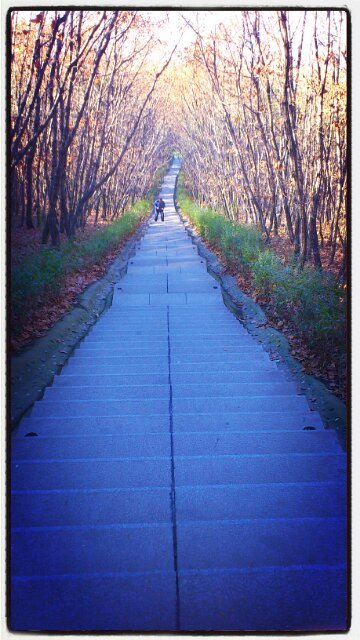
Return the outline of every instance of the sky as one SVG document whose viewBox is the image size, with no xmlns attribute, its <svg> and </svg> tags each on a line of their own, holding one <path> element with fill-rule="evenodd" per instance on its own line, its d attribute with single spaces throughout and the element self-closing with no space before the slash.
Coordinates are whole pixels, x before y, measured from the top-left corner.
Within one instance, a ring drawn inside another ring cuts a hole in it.
<svg viewBox="0 0 360 640">
<path fill-rule="evenodd" d="M 236 30 L 237 23 L 241 27 L 241 18 L 243 10 L 205 10 L 201 11 L 191 10 L 176 10 L 166 11 L 162 10 L 145 12 L 152 20 L 165 20 L 165 24 L 160 29 L 161 40 L 166 42 L 161 50 L 162 55 L 166 55 L 165 51 L 172 48 L 182 34 L 178 47 L 178 53 L 180 54 L 195 41 L 196 35 L 190 26 L 186 25 L 185 19 L 195 25 L 199 23 L 201 33 L 206 37 L 217 27 L 222 23 L 230 30 Z M 294 51 L 296 51 L 301 38 L 304 10 L 289 10 L 289 19 L 290 31 L 293 36 Z M 315 16 L 315 10 L 307 10 L 305 31 L 303 45 L 303 63 L 306 64 L 306 53 L 314 47 L 313 38 L 313 32 Z M 269 7 L 269 11 L 264 10 L 260 12 L 269 28 L 270 33 L 277 25 L 277 19 L 276 10 Z M 327 11 L 317 11 L 318 32 L 325 34 L 327 30 Z M 343 13 L 341 39 L 343 51 L 346 49 L 346 29 L 347 15 Z M 319 37 L 319 50 L 321 56 L 322 41 Z M 274 40 L 269 39 L 270 46 L 276 46 Z M 340 25 L 340 11 L 338 13 L 337 25 Z M 345 59 L 341 59 L 345 67 Z"/>
<path fill-rule="evenodd" d="M 238 9 L 223 10 L 219 9 L 207 10 L 177 10 L 174 6 L 174 10 L 166 10 L 162 9 L 145 11 L 141 10 L 141 14 L 151 19 L 155 24 L 158 22 L 163 23 L 159 30 L 159 39 L 158 58 L 166 57 L 169 50 L 179 41 L 178 50 L 180 54 L 195 41 L 195 33 L 185 22 L 184 18 L 195 25 L 199 23 L 201 33 L 206 36 L 222 22 L 228 28 L 234 27 L 244 10 Z M 290 29 L 294 32 L 294 45 L 296 46 L 301 33 L 301 28 L 304 10 L 289 10 Z M 305 31 L 304 46 L 304 52 L 311 46 L 313 25 L 315 12 L 311 10 L 307 10 L 307 26 Z M 29 21 L 39 13 L 39 8 L 33 11 L 20 10 L 20 15 Z M 326 20 L 326 11 L 318 11 L 318 20 L 319 28 Z M 345 46 L 346 36 L 346 15 L 344 14 L 342 33 L 342 40 Z M 275 25 L 277 20 L 275 16 L 276 9 L 269 7 L 269 11 L 261 11 L 262 16 L 272 12 Z M 86 10 L 91 12 L 91 5 L 87 5 Z"/>
</svg>

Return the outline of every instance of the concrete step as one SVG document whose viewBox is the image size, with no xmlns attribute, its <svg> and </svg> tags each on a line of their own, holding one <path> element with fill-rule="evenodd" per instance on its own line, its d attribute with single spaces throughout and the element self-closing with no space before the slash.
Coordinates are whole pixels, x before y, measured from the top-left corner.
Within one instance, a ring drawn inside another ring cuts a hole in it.
<svg viewBox="0 0 360 640">
<path fill-rule="evenodd" d="M 200 323 L 191 323 L 190 321 L 184 320 L 175 325 L 170 324 L 170 331 L 171 337 L 175 337 L 179 335 L 190 338 L 198 339 L 203 335 L 207 335 L 211 334 L 220 339 L 236 332 L 240 336 L 244 335 L 249 336 L 249 334 L 236 320 L 232 321 L 213 321 L 210 317 L 208 320 Z M 257 341 L 252 338 L 255 343 Z"/>
<path fill-rule="evenodd" d="M 155 370 L 159 367 L 164 367 L 168 366 L 168 361 L 167 354 L 162 355 L 154 353 L 152 354 L 142 356 L 138 353 L 137 355 L 124 354 L 123 356 L 111 355 L 101 355 L 81 353 L 78 350 L 75 355 L 72 356 L 77 365 L 84 363 L 89 367 L 89 357 L 91 361 L 91 365 L 94 369 L 99 365 L 122 365 L 125 361 L 130 366 L 138 364 L 141 365 L 146 365 L 146 364 L 154 366 Z"/>
<path fill-rule="evenodd" d="M 316 564 L 312 566 L 271 567 L 228 570 L 180 571 L 179 582 L 180 597 L 182 605 L 180 629 L 190 631 L 194 629 L 200 629 L 204 631 L 243 630 L 250 632 L 285 630 L 310 631 L 327 629 L 336 630 L 345 630 L 347 622 L 347 613 L 344 596 L 346 591 L 347 579 L 345 566 L 322 565 Z"/>
<path fill-rule="evenodd" d="M 171 475 L 171 468 L 170 457 L 137 458 L 131 457 L 127 459 L 113 458 L 58 460 L 18 461 L 12 465 L 12 489 L 17 491 L 62 490 L 104 489 L 140 487 L 169 487 L 169 479 Z"/>
<path fill-rule="evenodd" d="M 12 447 L 12 457 L 17 460 L 46 459 L 83 458 L 114 457 L 171 456 L 171 441 L 169 432 L 157 433 L 143 433 L 139 434 L 133 433 L 105 435 L 100 431 L 96 434 L 79 433 L 75 436 L 64 436 L 61 431 L 58 435 L 31 437 L 23 437 L 14 439 Z"/>
<path fill-rule="evenodd" d="M 155 332 L 153 327 L 146 334 L 138 330 L 119 332 L 121 331 L 110 331 L 105 335 L 100 330 L 97 334 L 89 333 L 82 344 L 107 345 L 112 345 L 118 342 L 124 343 L 128 343 L 130 338 L 134 339 L 134 343 L 138 340 L 142 344 L 168 344 L 168 338 L 167 332 L 163 335 Z M 212 334 L 200 334 L 196 337 L 192 337 L 185 333 L 175 335 L 170 337 L 170 344 L 174 346 L 180 346 L 189 341 L 190 338 L 192 344 L 214 344 L 235 346 L 239 344 L 253 344 L 254 340 L 247 333 L 240 333 L 234 334 L 226 334 L 219 337 L 216 333 Z"/>
<path fill-rule="evenodd" d="M 166 273 L 182 274 L 186 273 L 195 274 L 195 273 L 202 274 L 207 274 L 206 266 L 204 262 L 195 263 L 193 262 L 185 264 L 184 262 L 170 263 L 166 264 L 166 261 L 161 261 L 161 263 L 151 262 L 151 264 L 145 264 L 142 262 L 137 263 L 131 262 L 128 263 L 127 274 L 149 275 L 153 274 L 154 275 Z"/>
<path fill-rule="evenodd" d="M 89 337 L 97 335 L 106 338 L 113 336 L 130 335 L 138 332 L 145 335 L 147 334 L 151 335 L 153 332 L 155 327 L 161 329 L 167 336 L 168 330 L 168 325 L 166 317 L 153 319 L 149 317 L 145 320 L 141 320 L 137 321 L 133 320 L 126 321 L 120 317 L 118 318 L 108 319 L 101 324 L 97 324 L 88 334 Z"/>
<path fill-rule="evenodd" d="M 276 512 L 278 518 L 326 518 L 345 515 L 346 491 L 344 483 L 334 481 L 324 482 L 286 484 L 238 485 L 204 487 L 200 486 L 180 487 L 176 493 L 177 522 L 190 521 L 208 521 L 211 513 L 211 519 L 222 521 L 244 519 L 273 519 Z M 12 492 L 11 522 L 13 527 L 26 527 L 88 525 L 104 525 L 113 523 L 172 522 L 167 487 L 153 488 L 112 489 L 71 491 Z"/>
<path fill-rule="evenodd" d="M 170 398 L 170 386 L 167 384 L 129 385 L 125 379 L 122 385 L 87 386 L 59 387 L 50 387 L 46 389 L 43 400 L 48 401 L 53 401 L 108 400 L 151 398 L 155 400 L 159 398 Z M 238 397 L 281 396 L 287 397 L 296 394 L 296 386 L 292 383 L 274 383 L 248 383 L 174 384 L 172 388 L 172 398 L 191 398 L 195 399 L 213 397 L 221 398 Z"/>
<path fill-rule="evenodd" d="M 186 413 L 180 413 L 173 414 L 173 427 L 175 431 L 203 431 L 207 432 L 212 431 L 230 432 L 235 431 L 261 430 L 282 431 L 283 429 L 301 431 L 309 427 L 316 429 L 323 430 L 323 426 L 322 421 L 318 413 L 307 410 L 299 411 L 288 411 L 278 408 L 278 412 L 262 412 L 260 404 L 257 412 L 235 411 L 230 412 L 225 410 L 221 413 L 213 413 L 205 409 L 202 413 L 191 410 Z"/>
<path fill-rule="evenodd" d="M 251 520 L 250 526 L 258 520 L 265 520 L 301 518 L 332 518 L 346 515 L 346 489 L 344 481 L 334 481 L 294 483 L 268 483 L 253 485 L 240 484 L 178 487 L 176 494 L 177 523 L 185 521 L 192 522 L 201 521 L 211 527 L 211 520 L 224 521 Z M 332 539 L 327 542 L 333 544 L 336 539 Z M 245 544 L 245 551 L 250 548 Z M 319 529 L 322 523 L 318 523 Z M 245 562 L 240 566 L 246 566 Z M 215 548 L 218 544 L 214 542 Z M 210 548 L 215 549 L 212 544 Z"/>
<path fill-rule="evenodd" d="M 90 331 L 88 335 L 114 335 L 136 331 L 144 333 L 151 333 L 155 329 L 159 330 L 162 329 L 167 335 L 168 329 L 166 315 L 160 318 L 149 317 L 142 319 L 124 319 L 123 316 L 113 316 L 108 318 L 104 318 L 103 322 L 98 324 Z M 250 336 L 240 324 L 236 324 L 236 321 L 228 323 L 221 321 L 222 326 L 219 330 L 219 325 L 220 321 L 201 323 L 195 327 L 191 327 L 188 322 L 184 321 L 177 327 L 170 328 L 172 338 L 173 333 L 185 338 L 190 338 L 193 336 L 197 339 L 210 334 L 215 338 L 221 339 L 227 337 L 235 332 L 239 336 Z"/>
<path fill-rule="evenodd" d="M 167 333 L 157 335 L 154 331 L 152 334 L 142 335 L 135 333 L 131 336 L 126 336 L 121 335 L 104 337 L 98 336 L 88 337 L 81 343 L 80 348 L 97 349 L 97 350 L 124 347 L 130 349 L 134 344 L 134 348 L 143 347 L 147 349 L 152 348 L 161 348 L 168 347 L 169 343 Z M 185 337 L 181 338 L 170 339 L 170 343 L 172 350 L 183 349 L 199 349 L 207 347 L 209 349 L 230 349 L 240 347 L 258 346 L 248 335 L 241 335 L 236 337 L 223 338 L 217 341 L 216 336 L 196 339 L 190 337 L 187 341 Z M 131 337 L 131 344 L 129 339 Z"/>
<path fill-rule="evenodd" d="M 65 376 L 63 375 L 55 376 L 52 386 L 52 388 L 85 387 L 95 387 L 131 385 L 167 385 L 169 381 L 169 377 L 168 373 L 158 374 L 110 374 L 98 375 L 96 371 L 92 374 L 70 375 Z"/>
<path fill-rule="evenodd" d="M 275 511 L 272 517 L 261 519 L 239 519 L 234 521 L 208 520 L 200 522 L 186 522 L 178 521 L 177 532 L 179 566 L 183 569 L 212 569 L 296 566 L 305 566 L 314 564 L 327 565 L 338 565 L 346 562 L 346 530 L 343 518 L 292 518 L 286 517 L 278 518 Z"/>
<path fill-rule="evenodd" d="M 114 303 L 116 300 L 117 292 L 128 294 L 146 293 L 149 294 L 165 294 L 170 291 L 168 289 L 167 283 L 159 283 L 155 280 L 151 283 L 144 283 L 140 281 L 136 284 L 128 283 L 125 279 L 121 281 L 121 287 L 117 287 L 114 293 Z"/>
<path fill-rule="evenodd" d="M 77 375 L 81 373 L 89 374 L 90 369 L 100 375 L 105 374 L 131 375 L 140 374 L 163 374 L 168 375 L 168 362 L 156 362 L 154 358 L 145 363 L 141 359 L 137 358 L 135 362 L 126 363 L 130 360 L 128 358 L 124 358 L 122 363 L 112 364 L 103 363 L 89 366 L 88 358 L 78 363 L 77 358 L 71 358 L 63 368 L 60 374 L 65 377 L 68 375 Z"/>
<path fill-rule="evenodd" d="M 142 354 L 146 357 L 154 355 L 168 355 L 168 343 L 164 341 L 157 343 L 153 343 L 148 346 L 142 344 L 140 340 L 135 340 L 132 345 L 120 343 L 114 341 L 112 345 L 96 347 L 83 343 L 76 352 L 77 358 L 89 358 L 96 359 L 110 357 L 126 357 L 141 356 Z M 212 356 L 217 354 L 221 355 L 225 353 L 233 356 L 263 353 L 262 346 L 255 343 L 248 343 L 242 344 L 240 341 L 237 345 L 209 344 L 198 344 L 190 342 L 179 345 L 175 344 L 171 344 L 171 357 L 177 359 L 178 356 L 197 355 L 201 357 L 209 355 Z"/>
<path fill-rule="evenodd" d="M 112 307 L 107 311 L 103 315 L 94 328 L 111 321 L 115 324 L 121 320 L 124 323 L 136 323 L 145 325 L 152 320 L 157 319 L 163 319 L 166 323 L 168 315 L 167 309 L 151 307 L 150 309 L 147 304 L 145 306 L 132 309 L 131 308 L 127 309 L 119 307 Z"/>
<path fill-rule="evenodd" d="M 179 365 L 186 364 L 193 366 L 217 363 L 223 363 L 227 365 L 236 364 L 240 358 L 243 366 L 247 363 L 251 369 L 258 362 L 269 362 L 269 355 L 260 348 L 253 347 L 247 348 L 246 347 L 238 353 L 232 353 L 227 351 L 202 353 L 183 353 L 179 352 L 173 355 L 171 359 L 171 366 L 175 371 Z M 167 354 L 151 353 L 141 356 L 140 349 L 137 351 L 129 352 L 125 352 L 121 355 L 112 354 L 106 355 L 101 352 L 99 354 L 95 351 L 83 352 L 77 351 L 76 355 L 72 356 L 77 367 L 91 361 L 91 365 L 94 369 L 102 365 L 108 366 L 112 365 L 121 367 L 124 362 L 128 363 L 129 367 L 136 364 L 143 365 L 149 364 L 154 366 L 155 371 L 160 367 L 168 365 L 168 359 Z"/>
<path fill-rule="evenodd" d="M 104 328 L 123 330 L 122 329 L 132 328 L 136 325 L 143 329 L 155 322 L 160 322 L 165 326 L 167 326 L 167 309 L 151 307 L 151 311 L 157 313 L 146 313 L 143 315 L 138 315 L 137 309 L 124 309 L 126 308 L 117 307 L 118 313 L 115 313 L 115 310 L 104 315 L 101 321 L 99 321 L 92 330 Z M 148 305 L 147 303 L 141 310 L 148 310 Z"/>
<path fill-rule="evenodd" d="M 259 343 L 255 341 L 246 333 L 240 333 L 236 336 L 230 334 L 219 337 L 215 335 L 207 334 L 195 336 L 185 334 L 177 335 L 171 335 L 169 340 L 167 328 L 160 329 L 155 325 L 151 330 L 145 334 L 135 331 L 131 333 L 109 332 L 105 335 L 100 333 L 96 334 L 89 334 L 80 345 L 82 346 L 87 345 L 93 349 L 98 345 L 104 349 L 119 345 L 125 345 L 129 349 L 133 343 L 136 348 L 139 345 L 146 347 L 151 346 L 165 346 L 169 342 L 172 347 L 177 348 L 184 347 L 198 349 L 202 347 L 207 347 L 212 348 L 223 347 L 236 348 L 240 346 L 252 346 L 259 347 Z"/>
<path fill-rule="evenodd" d="M 305 433 L 313 433 L 312 429 L 324 432 L 324 428 L 318 412 L 308 412 L 248 413 L 235 412 L 222 414 L 196 413 L 177 414 L 173 416 L 173 430 L 181 434 L 192 432 L 210 434 L 247 432 L 251 430 L 255 432 L 264 431 L 274 432 L 293 431 L 301 435 Z M 134 415 L 118 416 L 101 416 L 67 417 L 65 421 L 63 417 L 33 416 L 24 418 L 16 432 L 17 436 L 34 432 L 40 435 L 71 435 L 137 433 L 169 433 L 170 425 L 170 416 L 165 414 L 154 413 L 147 415 L 146 420 L 141 416 Z M 310 432 L 305 430 L 311 426 Z"/>
<path fill-rule="evenodd" d="M 247 371 L 259 373 L 262 371 L 267 372 L 277 372 L 276 363 L 270 360 L 263 359 L 259 360 L 253 360 L 229 361 L 223 359 L 217 362 L 210 362 L 205 361 L 199 362 L 180 362 L 172 363 L 171 367 L 172 375 L 179 375 L 182 373 L 202 374 L 207 375 L 209 371 L 213 373 L 222 372 L 232 372 L 236 375 L 237 372 L 245 372 Z M 139 359 L 135 362 L 132 360 L 128 365 L 129 359 L 127 358 L 121 363 L 102 363 L 96 362 L 96 366 L 90 368 L 99 375 L 108 374 L 128 375 L 143 374 L 168 374 L 168 362 L 154 362 L 154 359 L 145 363 Z M 89 366 L 87 358 L 80 362 L 73 358 L 62 368 L 61 376 L 84 374 L 89 374 Z"/>
<path fill-rule="evenodd" d="M 227 318 L 219 319 L 212 317 L 211 313 L 209 313 L 208 317 L 201 320 L 196 321 L 189 318 L 180 318 L 176 320 L 172 320 L 169 316 L 169 325 L 171 333 L 173 332 L 185 334 L 189 336 L 201 334 L 206 334 L 211 333 L 216 335 L 220 338 L 234 332 L 247 335 L 250 335 L 241 324 L 234 318 Z"/>
<path fill-rule="evenodd" d="M 156 279 L 152 276 L 142 276 L 140 280 L 136 275 L 132 274 L 126 274 L 115 286 L 115 288 L 121 288 L 123 284 L 137 284 L 140 282 L 144 284 L 144 285 L 156 283 L 159 284 L 163 284 L 166 286 L 168 279 L 167 274 L 163 273 L 165 274 L 159 275 Z"/>
<path fill-rule="evenodd" d="M 131 385 L 145 385 L 168 384 L 169 378 L 168 373 L 160 374 L 130 374 L 126 373 L 122 374 L 108 374 L 100 375 L 96 372 L 93 373 L 89 372 L 87 374 L 73 375 L 63 375 L 55 376 L 52 387 L 104 386 Z M 276 371 L 267 372 L 265 371 L 246 371 L 234 372 L 228 371 L 226 372 L 216 372 L 207 374 L 206 378 L 209 385 L 218 383 L 222 384 L 235 382 L 240 383 L 287 383 L 288 381 L 283 373 Z M 183 384 L 196 384 L 199 380 L 199 374 L 195 373 L 187 373 L 177 374 L 171 373 L 172 385 Z"/>
<path fill-rule="evenodd" d="M 153 488 L 110 489 L 67 491 L 13 492 L 12 497 L 12 526 L 15 527 L 94 526 L 114 524 L 139 524 L 144 523 L 171 522 L 171 513 L 168 487 Z"/>
<path fill-rule="evenodd" d="M 251 431 L 235 432 L 219 431 L 199 432 L 195 431 L 181 432 L 175 432 L 173 438 L 173 445 L 176 455 L 218 454 L 222 455 L 266 453 L 339 453 L 339 443 L 334 431 L 318 431 L 314 430 L 306 431 L 301 430 L 293 431 L 285 429 L 273 432 L 265 431 Z"/>
<path fill-rule="evenodd" d="M 182 363 L 187 363 L 198 364 L 204 363 L 227 362 L 225 363 L 237 362 L 239 358 L 244 362 L 248 361 L 250 364 L 257 361 L 265 362 L 269 360 L 268 354 L 262 350 L 262 348 L 255 345 L 250 347 L 245 347 L 237 353 L 229 351 L 223 351 L 218 353 L 214 352 L 204 353 L 190 353 L 188 354 L 179 352 L 172 355 L 171 360 L 171 366 L 175 366 Z"/>
<path fill-rule="evenodd" d="M 31 412 L 32 417 L 85 417 L 97 416 L 101 417 L 112 416 L 119 416 L 131 415 L 146 416 L 154 410 L 154 398 L 143 398 L 119 400 L 95 400 L 73 401 L 50 401 L 45 398 L 35 404 Z M 168 398 L 156 398 L 156 413 L 168 415 L 169 409 L 169 402 Z"/>
<path fill-rule="evenodd" d="M 187 343 L 184 342 L 179 344 L 170 341 L 171 359 L 177 359 L 178 355 L 185 355 L 189 353 L 199 354 L 201 356 L 208 354 L 220 355 L 224 353 L 234 356 L 246 356 L 249 354 L 257 354 L 264 353 L 262 346 L 253 342 L 243 341 L 240 339 L 237 344 L 215 343 L 195 343 L 191 340 Z"/>
<path fill-rule="evenodd" d="M 158 257 L 162 258 L 165 257 L 169 257 L 173 258 L 178 256 L 182 258 L 188 258 L 192 259 L 193 256 L 199 257 L 194 245 L 184 244 L 178 247 L 176 245 L 167 249 L 166 245 L 158 246 L 150 245 L 146 245 L 140 244 L 135 255 L 132 259 L 134 263 L 135 262 L 144 258 L 149 257 Z"/>
<path fill-rule="evenodd" d="M 169 281 L 167 289 L 169 293 L 174 293 L 183 292 L 187 294 L 198 293 L 211 293 L 213 290 L 220 289 L 219 285 L 215 285 L 211 282 L 195 283 L 197 282 L 190 282 L 170 283 Z"/>
<path fill-rule="evenodd" d="M 260 406 L 263 413 L 279 413 L 279 406 L 283 412 L 305 412 L 309 409 L 306 399 L 300 396 L 263 396 L 211 397 L 173 397 L 173 415 L 180 413 L 202 413 L 206 411 L 216 414 L 223 414 L 227 412 L 252 413 L 257 413 Z M 144 398 L 116 400 L 112 399 L 107 400 L 101 399 L 68 400 L 65 405 L 63 400 L 52 401 L 45 398 L 34 405 L 31 413 L 33 417 L 43 416 L 82 417 L 100 416 L 147 415 L 154 409 L 154 398 Z M 156 401 L 156 412 L 160 414 L 169 414 L 169 401 L 167 397 L 158 397 Z"/>
<path fill-rule="evenodd" d="M 214 360 L 209 360 L 203 357 L 196 362 L 193 362 L 189 359 L 178 356 L 171 363 L 171 370 L 173 373 L 190 372 L 195 372 L 206 373 L 210 371 L 214 372 L 221 371 L 266 371 L 276 370 L 276 362 L 269 359 L 266 353 L 259 353 L 248 358 L 242 357 L 237 360 L 230 357 L 226 357 L 226 352 Z"/>
<path fill-rule="evenodd" d="M 220 456 L 215 455 L 203 456 L 175 456 L 176 482 L 178 486 L 191 484 L 200 485 L 232 484 L 243 483 L 272 483 L 305 482 L 336 480 L 345 480 L 346 468 L 344 454 L 293 454 L 231 455 Z"/>
<path fill-rule="evenodd" d="M 251 370 L 231 370 L 230 366 L 228 370 L 207 372 L 206 379 L 209 385 L 216 383 L 262 383 L 267 383 L 271 382 L 278 383 L 282 382 L 286 383 L 290 381 L 290 378 L 286 378 L 285 374 L 273 367 L 268 367 L 268 365 L 261 365 Z M 171 380 L 173 385 L 184 384 L 193 384 L 198 382 L 201 376 L 196 372 L 189 372 L 175 373 L 172 369 L 171 374 Z"/>
<path fill-rule="evenodd" d="M 67 629 L 84 632 L 124 630 L 145 631 L 176 629 L 176 584 L 174 571 L 158 571 L 121 574 L 111 571 L 107 574 L 85 574 L 73 573 L 68 576 L 62 576 L 38 579 L 14 579 L 12 595 L 14 605 L 11 611 L 11 626 L 13 630 L 43 629 L 57 631 Z"/>
<path fill-rule="evenodd" d="M 116 307 L 111 306 L 109 309 L 107 309 L 101 317 L 102 319 L 111 318 L 119 318 L 121 317 L 125 320 L 135 320 L 140 321 L 146 319 L 160 317 L 168 318 L 167 317 L 168 314 L 166 309 L 159 309 L 152 307 L 148 310 L 147 306 L 142 307 L 140 306 L 135 309 L 123 309 Z M 117 283 L 121 286 L 122 279 Z M 140 280 L 142 277 L 140 275 Z"/>
<path fill-rule="evenodd" d="M 292 395 L 288 396 L 273 395 L 269 396 L 261 395 L 223 397 L 205 396 L 198 397 L 188 397 L 190 396 L 173 397 L 173 414 L 179 413 L 194 412 L 202 413 L 206 411 L 214 413 L 222 413 L 234 411 L 243 412 L 258 412 L 260 407 L 263 413 L 278 413 L 280 410 L 286 412 L 296 411 L 303 412 L 309 409 L 307 401 L 305 397 Z"/>
<path fill-rule="evenodd" d="M 133 280 L 128 280 L 128 276 L 126 276 L 116 288 L 116 291 L 122 291 L 125 293 L 139 293 L 143 292 L 152 293 L 212 293 L 212 291 L 220 288 L 220 285 L 217 285 L 205 278 L 199 279 L 197 282 L 195 279 L 176 282 L 158 282 L 156 278 L 149 279 L 145 280 L 134 277 Z"/>
<path fill-rule="evenodd" d="M 344 553 L 346 533 L 343 522 L 335 518 L 287 519 L 226 523 L 219 521 L 200 523 L 178 523 L 178 561 L 182 570 L 200 569 L 273 567 L 320 564 L 334 566 L 345 563 L 346 557 Z M 78 573 L 91 573 L 96 566 L 98 573 L 115 572 L 129 572 L 159 570 L 170 570 L 173 562 L 172 528 L 170 523 L 153 524 L 144 522 L 145 526 L 131 524 L 125 525 L 71 526 L 13 530 L 12 535 L 16 545 L 16 553 L 11 554 L 14 575 L 47 576 L 71 573 L 75 565 Z M 32 549 L 41 547 L 42 553 L 35 567 L 32 561 Z"/>
<path fill-rule="evenodd" d="M 155 570 L 171 570 L 173 565 L 172 527 L 170 523 L 146 524 L 142 527 L 136 524 L 84 527 L 55 527 L 15 529 L 11 532 L 16 550 L 11 557 L 13 575 L 40 576 L 46 577 L 73 573 L 75 568 L 77 574 L 133 572 L 139 572 Z M 33 549 L 41 549 L 37 563 L 33 563 Z"/>
<path fill-rule="evenodd" d="M 64 421 L 63 417 L 49 417 L 48 415 L 41 417 L 32 416 L 23 418 L 16 432 L 16 437 L 26 436 L 26 434 L 35 433 L 41 436 L 55 436 L 62 437 L 64 436 L 101 435 L 164 433 L 169 434 L 170 424 L 169 414 L 148 414 L 145 421 L 143 416 L 136 416 L 132 415 L 108 417 L 104 416 L 68 417 Z"/>
<path fill-rule="evenodd" d="M 122 357 L 125 358 L 129 356 L 139 356 L 143 353 L 144 356 L 158 355 L 167 356 L 168 352 L 168 342 L 167 340 L 156 343 L 152 343 L 148 346 L 140 340 L 134 339 L 133 344 L 129 344 L 129 341 L 125 342 L 118 342 L 114 341 L 111 343 L 100 345 L 94 345 L 83 342 L 75 354 L 81 358 L 86 357 L 91 359 L 96 358 L 100 355 L 105 357 L 112 356 Z"/>
<path fill-rule="evenodd" d="M 128 385 L 125 380 L 122 385 L 115 386 L 111 385 L 107 386 L 102 386 L 51 387 L 47 388 L 42 401 L 49 401 L 53 402 L 90 400 L 93 401 L 97 400 L 101 401 L 108 400 L 137 399 L 141 400 L 145 398 L 154 400 L 161 399 L 169 400 L 170 396 L 170 388 L 168 384 L 138 385 Z"/>
<path fill-rule="evenodd" d="M 104 435 L 101 430 L 97 433 L 93 431 L 89 433 L 80 431 L 77 435 L 64 435 L 62 431 L 54 435 L 31 437 L 22 436 L 12 439 L 12 456 L 17 459 L 89 457 L 106 456 L 115 455 L 115 457 L 170 455 L 171 433 L 133 433 Z M 217 431 L 212 433 L 188 432 L 173 434 L 173 448 L 176 455 L 206 455 L 210 454 L 229 455 L 264 453 L 339 453 L 339 444 L 333 431 L 302 431 L 297 433 L 292 431 L 266 432 L 244 432 L 230 433 Z"/>
<path fill-rule="evenodd" d="M 207 282 L 213 284 L 217 284 L 217 282 L 210 274 L 206 272 L 200 276 L 198 273 L 194 274 L 186 273 L 188 274 L 176 274 L 172 273 L 168 274 L 168 282 L 172 284 L 180 283 L 193 282 Z"/>
<path fill-rule="evenodd" d="M 175 478 L 177 486 L 280 483 L 332 481 L 345 481 L 346 473 L 345 458 L 344 454 L 280 454 L 236 456 L 175 456 Z M 169 486 L 170 460 L 168 456 L 149 457 L 70 459 L 15 460 L 12 467 L 12 490 L 86 489 L 158 486 Z"/>
<path fill-rule="evenodd" d="M 292 396 L 296 395 L 296 388 L 294 383 L 281 381 L 282 382 L 254 382 L 198 383 L 185 384 L 172 382 L 172 398 L 198 398 L 243 397 L 247 398 L 251 397 L 274 396 Z"/>
</svg>

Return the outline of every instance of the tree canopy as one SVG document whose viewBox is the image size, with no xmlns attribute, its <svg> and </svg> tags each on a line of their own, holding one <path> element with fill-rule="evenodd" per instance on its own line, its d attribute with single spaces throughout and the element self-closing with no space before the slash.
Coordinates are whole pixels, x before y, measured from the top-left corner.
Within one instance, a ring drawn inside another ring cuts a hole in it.
<svg viewBox="0 0 360 640">
<path fill-rule="evenodd" d="M 27 229 L 42 228 L 42 242 L 58 246 L 63 233 L 70 238 L 91 219 L 115 219 L 148 190 L 155 172 L 176 149 L 183 155 L 185 182 L 198 203 L 211 206 L 230 219 L 257 225 L 266 241 L 280 233 L 288 238 L 302 267 L 307 261 L 322 269 L 321 247 L 327 246 L 330 265 L 339 250 L 342 256 L 339 277 L 346 278 L 347 121 L 346 12 L 338 10 L 294 11 L 278 10 L 211 12 L 124 11 L 60 10 L 32 12 L 17 10 L 10 13 L 11 62 L 10 199 L 12 224 Z"/>
</svg>

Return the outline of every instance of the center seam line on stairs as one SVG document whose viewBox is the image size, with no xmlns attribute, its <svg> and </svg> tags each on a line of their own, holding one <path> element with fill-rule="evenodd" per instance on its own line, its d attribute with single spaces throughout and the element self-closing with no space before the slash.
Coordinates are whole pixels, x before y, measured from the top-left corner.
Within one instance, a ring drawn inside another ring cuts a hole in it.
<svg viewBox="0 0 360 640">
<path fill-rule="evenodd" d="M 174 568 L 176 577 L 176 629 L 180 630 L 180 602 L 179 585 L 178 562 L 177 526 L 176 513 L 176 501 L 175 478 L 174 448 L 173 425 L 173 401 L 172 390 L 171 367 L 171 355 L 170 334 L 169 311 L 169 306 L 167 306 L 167 319 L 168 341 L 168 371 L 169 393 L 169 424 L 170 434 L 171 456 L 171 488 L 170 495 L 173 543 Z"/>
</svg>

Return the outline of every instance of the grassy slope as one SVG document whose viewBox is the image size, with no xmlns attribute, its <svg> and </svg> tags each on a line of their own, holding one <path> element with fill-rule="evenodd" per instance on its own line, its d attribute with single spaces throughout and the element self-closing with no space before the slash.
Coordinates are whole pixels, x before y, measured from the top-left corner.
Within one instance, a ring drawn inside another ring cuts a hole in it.
<svg viewBox="0 0 360 640">
<path fill-rule="evenodd" d="M 191 221 L 201 235 L 220 255 L 222 260 L 232 271 L 245 275 L 250 282 L 253 289 L 269 302 L 276 315 L 291 324 L 311 348 L 320 354 L 322 359 L 331 359 L 339 369 L 344 369 L 346 350 L 346 304 L 344 291 L 331 274 L 320 272 L 309 266 L 300 271 L 295 260 L 286 265 L 272 250 L 264 248 L 260 233 L 254 226 L 234 223 L 208 208 L 200 208 L 191 198 L 187 192 L 180 177 L 178 186 L 177 197 L 182 210 Z"/>
</svg>

